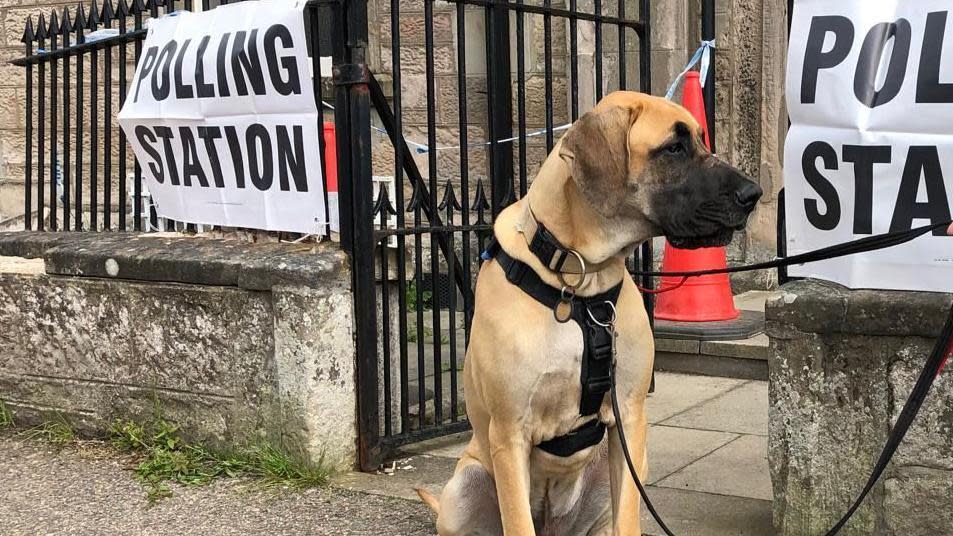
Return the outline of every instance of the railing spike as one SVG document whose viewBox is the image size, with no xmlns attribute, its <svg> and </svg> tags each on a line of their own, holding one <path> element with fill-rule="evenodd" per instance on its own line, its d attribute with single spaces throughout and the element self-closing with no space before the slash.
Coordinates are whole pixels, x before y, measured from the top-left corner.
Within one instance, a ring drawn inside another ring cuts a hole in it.
<svg viewBox="0 0 953 536">
<path fill-rule="evenodd" d="M 115 13 L 118 18 L 123 18 L 129 15 L 130 11 L 126 0 L 118 0 L 116 7 Z"/>
<path fill-rule="evenodd" d="M 130 7 L 130 13 L 134 15 L 140 14 L 146 11 L 147 7 L 143 1 L 144 0 L 132 0 L 132 3 Z"/>
<path fill-rule="evenodd" d="M 21 42 L 26 43 L 32 42 L 35 38 L 35 33 L 31 15 L 30 17 L 28 15 L 25 25 L 23 34 L 21 38 Z"/>
<path fill-rule="evenodd" d="M 55 9 L 52 9 L 50 16 L 49 25 L 47 33 L 48 36 L 53 37 L 59 34 L 60 30 L 60 25 L 57 13 Z"/>
<path fill-rule="evenodd" d="M 381 214 L 386 212 L 387 215 L 395 215 L 397 212 L 389 198 L 389 194 L 386 187 L 380 187 L 379 194 L 373 209 L 373 216 L 378 216 Z"/>
<path fill-rule="evenodd" d="M 49 37 L 48 32 L 48 24 L 46 23 L 45 14 L 41 13 L 38 18 L 35 31 L 34 37 L 37 42 L 42 41 Z"/>
<path fill-rule="evenodd" d="M 99 8 L 96 0 L 92 0 L 91 5 L 88 16 L 86 22 L 86 28 L 91 31 L 95 31 L 99 23 Z"/>
<path fill-rule="evenodd" d="M 477 183 L 475 195 L 475 200 L 473 206 L 471 207 L 471 211 L 490 210 L 490 205 L 487 199 L 484 186 L 482 179 L 479 179 Z"/>
<path fill-rule="evenodd" d="M 68 36 L 72 29 L 72 24 L 69 9 L 64 5 L 60 22 L 61 22 L 59 30 L 59 33 L 64 36 L 64 45 L 67 45 L 69 40 Z"/>
<path fill-rule="evenodd" d="M 445 210 L 448 206 L 456 210 L 463 210 L 457 198 L 452 182 L 448 179 L 445 186 L 444 194 L 441 201 L 438 206 L 438 209 Z"/>
<path fill-rule="evenodd" d="M 38 20 L 34 37 L 36 41 L 41 41 L 47 38 L 48 36 L 47 34 L 48 26 L 46 22 L 45 15 L 41 13 Z"/>
<path fill-rule="evenodd" d="M 409 213 L 410 212 L 415 212 L 421 205 L 421 197 L 419 191 L 418 183 L 414 182 L 412 194 L 405 211 Z"/>
<path fill-rule="evenodd" d="M 85 28 L 86 22 L 86 11 L 84 5 L 81 3 L 79 3 L 76 11 L 73 23 L 73 31 L 77 32 L 81 32 Z"/>
<path fill-rule="evenodd" d="M 105 27 L 110 27 L 112 21 L 116 18 L 116 14 L 111 0 L 103 0 L 102 8 L 99 15 L 100 21 Z"/>
</svg>

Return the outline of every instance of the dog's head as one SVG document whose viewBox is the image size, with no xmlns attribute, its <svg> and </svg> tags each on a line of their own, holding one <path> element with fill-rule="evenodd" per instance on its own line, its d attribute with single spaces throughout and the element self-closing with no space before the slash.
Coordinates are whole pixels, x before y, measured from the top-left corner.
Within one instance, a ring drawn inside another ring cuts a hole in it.
<svg viewBox="0 0 953 536">
<path fill-rule="evenodd" d="M 655 235 L 665 235 L 675 247 L 691 248 L 727 245 L 734 231 L 744 229 L 748 216 L 763 193 L 760 187 L 735 169 L 714 157 L 703 144 L 699 124 L 686 109 L 666 100 L 638 93 L 621 91 L 610 94 L 574 124 L 563 139 L 559 155 L 570 165 L 573 182 L 595 211 L 608 220 L 624 225 L 627 221 L 649 227 Z"/>
</svg>

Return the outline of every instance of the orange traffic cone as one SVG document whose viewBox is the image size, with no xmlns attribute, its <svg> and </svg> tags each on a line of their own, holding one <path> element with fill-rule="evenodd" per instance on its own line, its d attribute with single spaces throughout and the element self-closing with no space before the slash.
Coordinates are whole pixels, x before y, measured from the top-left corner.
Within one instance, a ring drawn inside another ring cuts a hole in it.
<svg viewBox="0 0 953 536">
<path fill-rule="evenodd" d="M 682 284 L 682 277 L 662 277 L 659 289 L 674 288 L 658 295 L 655 310 L 655 318 L 665 320 L 696 322 L 734 320 L 741 315 L 734 305 L 729 276 L 725 273 L 690 278 Z M 693 250 L 677 249 L 666 241 L 663 259 L 662 272 L 680 272 L 713 269 L 726 267 L 725 247 L 701 248 Z M 706 142 L 710 149 L 704 103 L 698 72 L 692 71 L 686 74 L 682 105 L 696 118 L 700 125 Z"/>
</svg>

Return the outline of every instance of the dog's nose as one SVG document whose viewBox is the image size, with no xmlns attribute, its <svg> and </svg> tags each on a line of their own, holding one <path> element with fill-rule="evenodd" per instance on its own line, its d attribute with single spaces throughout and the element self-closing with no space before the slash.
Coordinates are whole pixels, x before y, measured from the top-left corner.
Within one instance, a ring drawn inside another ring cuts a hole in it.
<svg viewBox="0 0 953 536">
<path fill-rule="evenodd" d="M 753 208 L 764 192 L 761 187 L 756 183 L 747 179 L 736 192 L 736 201 L 744 208 L 749 209 Z"/>
</svg>

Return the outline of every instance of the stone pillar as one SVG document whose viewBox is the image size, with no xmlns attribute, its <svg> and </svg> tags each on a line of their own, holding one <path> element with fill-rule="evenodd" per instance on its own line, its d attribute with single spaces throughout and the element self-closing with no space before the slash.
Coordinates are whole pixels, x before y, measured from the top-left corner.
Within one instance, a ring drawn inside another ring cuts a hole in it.
<svg viewBox="0 0 953 536">
<path fill-rule="evenodd" d="M 730 0 L 716 3 L 716 146 L 720 156 L 758 182 L 766 192 L 750 219 L 745 233 L 739 233 L 728 251 L 729 262 L 736 264 L 766 260 L 776 254 L 777 197 L 781 186 L 781 157 L 784 133 L 787 129 L 787 117 L 783 102 L 786 43 L 786 0 Z M 732 279 L 735 292 L 756 288 L 764 289 L 776 285 L 773 274 L 759 272 L 733 275 Z"/>
<path fill-rule="evenodd" d="M 691 21 L 688 0 L 676 0 L 663 2 L 651 2 L 652 74 L 652 94 L 663 96 L 676 76 L 684 67 L 699 44 L 698 39 L 691 39 L 693 28 Z M 675 96 L 676 102 L 681 102 L 681 90 Z M 639 65 L 636 57 L 635 65 Z"/>
<path fill-rule="evenodd" d="M 767 331 L 770 337 L 769 368 L 769 461 L 774 490 L 774 525 L 779 535 L 823 534 L 841 516 L 862 489 L 947 316 L 953 295 L 921 292 L 850 290 L 832 283 L 808 280 L 786 284 L 782 296 L 766 304 Z M 910 536 L 948 534 L 953 522 L 953 378 L 948 372 L 939 377 L 918 417 L 880 481 L 841 534 Z"/>
</svg>

